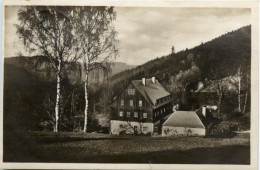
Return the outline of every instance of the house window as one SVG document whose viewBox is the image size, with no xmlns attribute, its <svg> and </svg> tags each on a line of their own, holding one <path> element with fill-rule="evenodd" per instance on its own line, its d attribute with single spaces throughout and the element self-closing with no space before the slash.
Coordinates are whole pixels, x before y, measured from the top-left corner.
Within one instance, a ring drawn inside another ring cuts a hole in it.
<svg viewBox="0 0 260 170">
<path fill-rule="evenodd" d="M 128 95 L 135 95 L 135 89 L 128 89 Z"/>
<path fill-rule="evenodd" d="M 123 111 L 120 111 L 119 113 L 120 117 L 123 117 Z"/>
<path fill-rule="evenodd" d="M 147 131 L 148 127 L 147 126 L 143 126 L 143 131 Z"/>
<path fill-rule="evenodd" d="M 143 113 L 143 118 L 147 118 L 147 113 Z"/>
<path fill-rule="evenodd" d="M 139 100 L 139 105 L 141 108 L 142 104 L 142 100 Z"/>
<path fill-rule="evenodd" d="M 124 106 L 124 100 L 121 100 L 121 106 Z"/>
<path fill-rule="evenodd" d="M 130 100 L 130 106 L 133 106 L 133 100 Z"/>
<path fill-rule="evenodd" d="M 165 109 L 164 107 L 164 111 L 165 113 Z"/>
<path fill-rule="evenodd" d="M 127 117 L 130 117 L 130 112 L 127 112 Z"/>
<path fill-rule="evenodd" d="M 134 117 L 138 117 L 138 112 L 134 112 Z"/>
<path fill-rule="evenodd" d="M 156 118 L 156 111 L 154 115 Z"/>
</svg>

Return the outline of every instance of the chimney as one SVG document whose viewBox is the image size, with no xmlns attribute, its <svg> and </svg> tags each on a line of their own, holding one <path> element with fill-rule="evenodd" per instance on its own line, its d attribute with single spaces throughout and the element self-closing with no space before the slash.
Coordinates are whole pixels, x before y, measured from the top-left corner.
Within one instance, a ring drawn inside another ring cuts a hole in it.
<svg viewBox="0 0 260 170">
<path fill-rule="evenodd" d="M 206 106 L 202 106 L 202 113 L 206 118 Z"/>
<path fill-rule="evenodd" d="M 155 83 L 155 77 L 152 77 L 152 83 Z"/>
<path fill-rule="evenodd" d="M 142 78 L 142 83 L 145 87 L 146 83 L 146 79 L 144 78 Z"/>
</svg>

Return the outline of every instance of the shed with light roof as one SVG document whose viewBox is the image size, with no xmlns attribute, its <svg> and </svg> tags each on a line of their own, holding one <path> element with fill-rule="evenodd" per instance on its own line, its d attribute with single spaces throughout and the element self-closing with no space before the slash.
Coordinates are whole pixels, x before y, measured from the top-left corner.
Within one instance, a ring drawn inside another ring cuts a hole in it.
<svg viewBox="0 0 260 170">
<path fill-rule="evenodd" d="M 176 111 L 163 123 L 162 130 L 162 136 L 205 136 L 206 132 L 206 129 L 203 123 L 195 111 Z"/>
</svg>

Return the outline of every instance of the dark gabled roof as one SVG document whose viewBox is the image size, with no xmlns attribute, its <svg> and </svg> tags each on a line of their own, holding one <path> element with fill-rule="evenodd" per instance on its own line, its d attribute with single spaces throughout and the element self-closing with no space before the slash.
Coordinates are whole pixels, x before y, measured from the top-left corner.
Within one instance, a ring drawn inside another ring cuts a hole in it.
<svg viewBox="0 0 260 170">
<path fill-rule="evenodd" d="M 152 79 L 146 79 L 146 84 L 144 85 L 142 84 L 142 80 L 136 80 L 132 81 L 132 83 L 136 88 L 146 99 L 146 100 L 154 106 L 156 105 L 156 100 L 170 95 L 161 85 L 156 79 L 154 84 L 152 81 Z"/>
<path fill-rule="evenodd" d="M 211 124 L 211 120 L 204 116 L 202 112 L 202 108 L 201 108 L 197 110 L 196 111 L 196 112 L 198 116 L 206 128 L 208 128 Z"/>
<path fill-rule="evenodd" d="M 162 118 L 160 121 L 160 119 L 155 122 L 154 121 L 154 125 L 155 127 L 161 124 L 161 120 L 164 122 L 174 113 L 171 113 L 167 115 Z"/>
<path fill-rule="evenodd" d="M 198 116 L 195 111 L 175 111 L 163 124 L 163 126 L 181 127 L 194 128 L 205 128 L 205 127 L 202 122 Z"/>
</svg>

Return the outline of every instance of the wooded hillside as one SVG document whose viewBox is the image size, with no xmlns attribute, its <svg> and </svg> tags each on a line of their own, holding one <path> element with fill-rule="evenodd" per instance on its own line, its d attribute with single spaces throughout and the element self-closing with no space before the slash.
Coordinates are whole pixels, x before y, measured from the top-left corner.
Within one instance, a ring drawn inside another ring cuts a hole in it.
<svg viewBox="0 0 260 170">
<path fill-rule="evenodd" d="M 250 74 L 251 52 L 251 26 L 247 26 L 237 30 L 227 33 L 208 42 L 203 43 L 191 49 L 187 49 L 174 54 L 170 54 L 157 58 L 137 67 L 129 66 L 121 63 L 112 71 L 113 75 L 104 83 L 98 83 L 94 81 L 90 88 L 89 102 L 90 122 L 87 126 L 93 127 L 97 126 L 99 117 L 106 117 L 109 121 L 111 103 L 114 97 L 133 80 L 154 77 L 173 95 L 175 102 L 181 99 L 182 92 L 194 92 L 222 79 L 229 77 L 236 77 L 240 69 L 241 85 L 241 94 L 248 94 L 248 99 L 250 98 Z M 55 97 L 52 92 L 55 88 L 55 82 L 49 81 L 54 75 L 39 73 L 35 71 L 27 69 L 22 69 L 14 59 L 5 59 L 4 68 L 4 116 L 5 128 L 9 129 L 40 130 L 51 130 L 51 123 L 53 120 L 52 113 L 54 112 L 53 107 Z M 71 82 L 81 81 L 80 69 L 75 69 L 68 78 L 64 82 L 64 87 L 70 93 L 64 94 L 62 101 L 62 130 L 71 131 L 79 127 L 82 127 L 84 102 L 83 87 Z M 237 103 L 233 103 L 231 110 L 233 110 Z M 118 73 L 116 72 L 123 69 L 127 70 Z M 237 102 L 237 97 L 231 99 Z M 250 106 L 249 100 L 246 105 Z M 102 74 L 97 77 L 104 77 Z M 226 101 L 231 101 L 229 97 Z M 15 126 L 12 122 L 16 122 Z M 246 110 L 249 112 L 250 108 Z M 239 119 L 245 120 L 240 117 Z"/>
<path fill-rule="evenodd" d="M 221 69 L 221 74 L 219 78 L 223 78 L 231 75 L 235 75 L 240 65 L 244 73 L 250 72 L 251 52 L 251 26 L 247 26 L 237 30 L 227 33 L 210 41 L 199 45 L 191 49 L 187 49 L 174 54 L 171 54 L 160 57 L 150 61 L 133 69 L 124 71 L 115 75 L 111 78 L 111 82 L 117 83 L 121 81 L 121 83 L 126 81 L 126 85 L 130 80 L 137 79 L 141 79 L 143 76 L 148 78 L 154 76 L 162 83 L 168 87 L 173 83 L 179 83 L 177 82 L 172 82 L 171 78 L 185 72 L 191 71 L 196 73 L 195 75 L 190 77 L 188 81 L 190 84 L 188 89 L 196 89 L 196 86 L 199 81 L 203 81 L 206 79 L 213 79 L 212 75 L 212 71 Z M 166 89 L 170 90 L 169 87 Z"/>
</svg>

